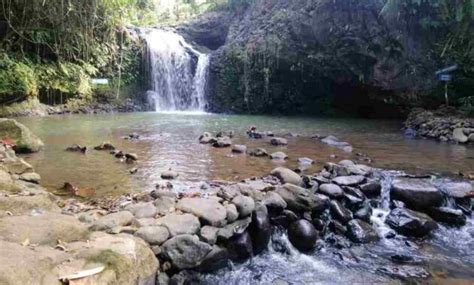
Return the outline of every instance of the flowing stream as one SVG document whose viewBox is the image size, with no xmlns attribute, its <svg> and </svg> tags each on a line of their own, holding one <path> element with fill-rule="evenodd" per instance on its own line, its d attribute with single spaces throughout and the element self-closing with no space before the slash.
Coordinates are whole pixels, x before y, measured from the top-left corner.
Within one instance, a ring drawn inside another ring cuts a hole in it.
<svg viewBox="0 0 474 285">
<path fill-rule="evenodd" d="M 149 102 L 155 106 L 156 111 L 204 111 L 206 106 L 205 95 L 206 84 L 209 62 L 209 55 L 198 51 L 185 41 L 183 37 L 173 31 L 158 29 L 153 29 L 149 30 L 145 30 L 143 36 L 147 44 L 147 50 L 150 84 L 151 90 L 147 91 Z"/>
<path fill-rule="evenodd" d="M 42 185 L 55 192 L 67 181 L 79 186 L 94 189 L 97 197 L 119 194 L 134 191 L 151 191 L 160 180 L 160 172 L 171 168 L 181 175 L 173 183 L 175 191 L 200 191 L 209 180 L 227 180 L 238 181 L 248 177 L 266 175 L 275 167 L 281 165 L 290 168 L 298 167 L 298 157 L 309 157 L 317 162 L 305 172 L 310 174 L 320 170 L 327 161 L 337 162 L 343 159 L 359 159 L 358 153 L 364 153 L 372 159 L 371 166 L 383 169 L 397 169 L 379 171 L 383 186 L 381 198 L 377 201 L 371 220 L 382 238 L 390 230 L 384 221 L 389 209 L 390 189 L 393 178 L 403 172 L 455 177 L 457 172 L 471 173 L 474 168 L 474 147 L 443 143 L 427 140 L 406 139 L 400 131 L 400 121 L 373 121 L 358 119 L 342 119 L 196 114 L 177 113 L 173 115 L 153 112 L 146 113 L 64 116 L 37 118 L 18 118 L 21 122 L 34 131 L 45 143 L 45 151 L 24 156 L 42 176 Z M 430 275 L 426 281 L 439 284 L 471 284 L 474 273 L 474 221 L 469 217 L 466 226 L 459 228 L 441 225 L 428 240 L 420 241 L 399 237 L 391 239 L 384 238 L 373 244 L 340 248 L 323 240 L 311 254 L 301 254 L 289 244 L 286 232 L 276 228 L 269 249 L 250 260 L 210 274 L 200 274 L 196 276 L 200 284 L 396 284 L 416 280 L 412 278 L 407 280 L 392 276 L 389 270 L 402 270 L 416 274 L 425 269 Z M 282 162 L 276 162 L 269 159 L 232 154 L 230 149 L 218 149 L 198 143 L 198 136 L 206 131 L 214 132 L 234 130 L 233 144 L 246 144 L 249 149 L 260 147 L 266 148 L 268 152 L 283 151 L 289 155 L 289 160 Z M 271 146 L 267 140 L 250 140 L 244 133 L 249 125 L 257 125 L 259 129 L 271 131 L 280 136 L 290 133 L 288 146 L 280 147 Z M 109 141 L 123 151 L 136 153 L 140 159 L 137 165 L 121 163 L 107 152 L 95 151 L 91 148 L 103 141 Z M 332 134 L 353 145 L 354 151 L 350 154 L 310 138 L 315 133 Z M 85 154 L 64 152 L 65 147 L 75 143 L 88 146 L 90 150 Z M 122 137 L 134 132 L 141 136 L 139 140 L 126 140 Z M 402 263 L 396 263 L 392 260 L 400 256 L 410 258 Z M 138 167 L 138 173 L 131 175 L 128 171 L 133 167 Z M 434 183 L 446 183 L 443 178 Z"/>
</svg>

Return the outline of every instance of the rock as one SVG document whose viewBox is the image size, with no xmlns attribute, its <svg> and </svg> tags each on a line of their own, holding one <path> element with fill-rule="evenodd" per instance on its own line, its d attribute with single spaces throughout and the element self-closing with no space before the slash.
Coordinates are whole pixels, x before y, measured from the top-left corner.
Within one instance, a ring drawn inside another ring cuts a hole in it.
<svg viewBox="0 0 474 285">
<path fill-rule="evenodd" d="M 426 179 L 402 178 L 395 178 L 392 184 L 391 193 L 391 198 L 394 199 L 399 200 L 407 204 L 409 207 L 420 210 L 438 206 L 443 202 L 443 194 Z"/>
<path fill-rule="evenodd" d="M 366 176 L 370 174 L 372 172 L 372 168 L 368 166 L 361 164 L 357 164 L 352 166 L 347 166 L 346 169 L 349 174 L 352 175 Z"/>
<path fill-rule="evenodd" d="M 240 153 L 238 154 L 246 153 L 247 149 L 248 148 L 244 145 L 233 145 L 232 148 L 232 152 L 235 153 Z"/>
<path fill-rule="evenodd" d="M 152 202 L 140 202 L 140 203 L 128 205 L 125 209 L 127 211 L 131 212 L 137 219 L 154 217 L 157 213 L 157 210 L 155 206 Z"/>
<path fill-rule="evenodd" d="M 287 204 L 283 198 L 278 194 L 277 193 L 272 191 L 273 192 L 267 192 L 264 197 L 262 203 L 272 212 L 280 212 L 286 208 Z"/>
<path fill-rule="evenodd" d="M 267 209 L 264 205 L 258 205 L 255 210 L 252 214 L 252 221 L 249 227 L 249 233 L 252 239 L 253 250 L 254 254 L 258 254 L 266 249 L 270 240 L 272 231 Z"/>
<path fill-rule="evenodd" d="M 162 226 L 145 226 L 147 227 L 142 227 L 135 232 L 136 236 L 141 238 L 151 245 L 160 245 L 166 241 L 170 236 L 169 232 L 167 228 Z"/>
<path fill-rule="evenodd" d="M 82 146 L 77 144 L 73 144 L 75 145 L 72 145 L 66 148 L 66 151 L 71 152 L 77 152 L 85 154 L 87 152 L 87 148 L 86 146 Z"/>
<path fill-rule="evenodd" d="M 380 238 L 379 237 L 375 230 L 373 229 L 371 225 L 361 220 L 355 219 L 349 222 L 347 226 L 347 234 L 350 239 L 354 242 L 359 243 L 368 243 L 376 241 Z"/>
<path fill-rule="evenodd" d="M 251 237 L 247 231 L 244 232 L 240 234 L 236 235 L 234 235 L 227 243 L 227 248 L 229 251 L 230 255 L 232 259 L 240 260 L 244 260 L 249 258 L 251 257 L 253 253 L 253 249 Z"/>
<path fill-rule="evenodd" d="M 409 265 L 403 265 L 399 266 L 389 266 L 381 267 L 377 268 L 377 272 L 379 272 L 393 277 L 402 279 L 407 280 L 411 280 L 415 279 L 426 278 L 430 276 L 430 275 L 431 274 L 421 267 Z"/>
<path fill-rule="evenodd" d="M 32 244 L 56 246 L 58 240 L 65 242 L 75 241 L 84 239 L 88 233 L 87 226 L 74 217 L 72 216 L 46 212 L 44 214 L 29 216 L 7 216 L 0 219 L 0 239 L 11 242 L 22 243 L 27 239 Z"/>
<path fill-rule="evenodd" d="M 251 150 L 249 153 L 250 156 L 259 157 L 264 157 L 268 156 L 268 152 L 265 149 L 261 148 L 256 148 L 258 149 Z"/>
<path fill-rule="evenodd" d="M 216 142 L 216 140 L 210 133 L 206 132 L 204 132 L 199 138 L 199 142 L 202 144 L 211 144 Z"/>
<path fill-rule="evenodd" d="M 288 141 L 286 139 L 278 137 L 275 137 L 270 140 L 270 144 L 276 146 L 281 146 L 288 145 Z"/>
<path fill-rule="evenodd" d="M 288 159 L 288 156 L 283 152 L 275 152 L 271 154 L 270 157 L 273 160 L 284 160 Z"/>
<path fill-rule="evenodd" d="M 20 179 L 24 181 L 34 183 L 38 185 L 41 179 L 40 175 L 34 172 L 30 172 L 28 173 L 24 173 L 20 175 Z"/>
<path fill-rule="evenodd" d="M 330 201 L 331 208 L 330 206 L 331 211 L 331 215 L 336 219 L 343 224 L 347 224 L 353 217 L 352 218 L 352 213 L 340 203 L 336 200 L 332 200 L 333 201 Z"/>
<path fill-rule="evenodd" d="M 346 152 L 352 152 L 352 147 L 349 143 L 341 141 L 337 138 L 334 136 L 331 135 L 321 139 L 321 142 L 326 144 L 330 146 L 336 147 Z"/>
<path fill-rule="evenodd" d="M 464 215 L 462 210 L 458 210 L 446 207 L 434 207 L 436 208 L 431 208 L 429 211 L 429 216 L 435 220 L 439 222 L 441 222 L 449 224 L 449 225 L 462 226 L 466 224 L 466 216 Z"/>
<path fill-rule="evenodd" d="M 244 219 L 238 220 L 232 224 L 228 224 L 222 228 L 219 229 L 218 234 L 218 240 L 221 241 L 226 241 L 236 235 L 239 235 L 245 232 L 249 226 L 251 222 L 251 218 L 249 217 Z"/>
<path fill-rule="evenodd" d="M 297 162 L 299 163 L 297 164 L 304 165 L 310 165 L 314 164 L 314 160 L 311 159 L 306 157 L 301 157 L 303 158 L 298 158 Z"/>
<path fill-rule="evenodd" d="M 227 214 L 226 213 L 227 221 L 228 223 L 232 223 L 237 220 L 239 216 L 239 212 L 237 211 L 237 207 L 233 204 L 229 204 L 225 206 Z"/>
<path fill-rule="evenodd" d="M 344 235 L 347 233 L 347 229 L 346 226 L 345 226 L 338 221 L 336 220 L 331 220 L 329 223 L 328 227 L 335 233 L 340 235 Z"/>
<path fill-rule="evenodd" d="M 36 136 L 25 126 L 12 119 L 8 119 L 0 118 L 0 140 L 11 140 L 15 144 L 14 148 L 15 152 L 20 153 L 25 153 L 38 152 L 44 147 L 44 143 Z"/>
<path fill-rule="evenodd" d="M 474 133 L 471 133 L 468 137 L 468 141 L 470 142 L 474 142 Z"/>
<path fill-rule="evenodd" d="M 399 233 L 403 235 L 417 237 L 423 237 L 429 234 L 433 230 L 437 228 L 437 224 L 428 216 L 425 214 L 413 211 L 408 209 L 402 208 L 394 208 L 387 217 L 385 221 L 389 226 Z"/>
<path fill-rule="evenodd" d="M 178 173 L 174 171 L 168 170 L 169 171 L 165 171 L 161 173 L 161 177 L 162 179 L 171 180 L 176 179 L 179 175 Z"/>
<path fill-rule="evenodd" d="M 462 128 L 457 128 L 453 130 L 452 136 L 455 141 L 459 143 L 464 143 L 468 142 L 469 137 L 464 133 L 464 129 Z"/>
<path fill-rule="evenodd" d="M 349 160 L 343 160 L 338 163 L 338 164 L 345 167 L 353 166 L 356 164 L 353 161 Z"/>
<path fill-rule="evenodd" d="M 299 220 L 294 222 L 289 226 L 288 231 L 288 237 L 293 246 L 295 246 L 299 251 L 306 252 L 314 249 L 318 237 L 318 233 L 314 227 L 309 221 L 305 220 Z"/>
<path fill-rule="evenodd" d="M 352 196 L 357 197 L 359 199 L 364 200 L 366 199 L 366 195 L 360 190 L 356 188 L 347 186 L 343 186 L 344 193 L 345 193 Z"/>
<path fill-rule="evenodd" d="M 271 175 L 276 177 L 280 180 L 282 184 L 286 184 L 287 183 L 299 186 L 302 185 L 302 179 L 298 174 L 291 170 L 287 168 L 282 167 L 278 167 L 271 171 Z"/>
<path fill-rule="evenodd" d="M 208 253 L 212 251 L 212 247 L 208 244 L 200 241 L 196 236 L 188 235 L 178 235 L 165 242 L 162 246 L 162 253 L 169 259 L 170 259 L 174 266 L 179 269 L 185 269 L 197 267 L 204 259 Z"/>
<path fill-rule="evenodd" d="M 454 198 L 463 198 L 471 192 L 474 191 L 472 184 L 468 182 L 450 182 L 443 185 L 442 186 L 445 190 L 448 195 Z"/>
<path fill-rule="evenodd" d="M 361 208 L 354 212 L 354 218 L 357 219 L 367 222 L 370 222 L 370 220 L 372 213 L 372 209 L 368 203 Z"/>
<path fill-rule="evenodd" d="M 111 151 L 116 149 L 115 146 L 108 142 L 104 142 L 99 145 L 93 148 L 96 150 L 103 151 L 103 150 L 107 150 Z"/>
<path fill-rule="evenodd" d="M 171 213 L 161 218 L 157 219 L 155 225 L 163 226 L 168 229 L 169 232 L 172 237 L 179 235 L 188 234 L 194 234 L 198 232 L 201 226 L 199 220 L 194 215 L 188 214 L 183 214 Z"/>
<path fill-rule="evenodd" d="M 381 186 L 380 182 L 375 181 L 371 181 L 364 184 L 360 185 L 360 189 L 366 196 L 371 197 L 375 197 L 380 195 L 381 193 L 382 186 Z"/>
<path fill-rule="evenodd" d="M 30 196 L 14 196 L 4 197 L 0 196 L 0 211 L 10 212 L 14 215 L 22 215 L 29 214 L 33 211 L 40 212 L 44 211 L 51 212 L 55 212 L 60 213 L 60 208 L 56 204 L 56 199 L 53 195 L 48 193 L 47 193 Z"/>
<path fill-rule="evenodd" d="M 218 235 L 219 230 L 220 229 L 215 227 L 209 226 L 205 226 L 201 228 L 200 233 L 201 240 L 211 245 L 213 245 L 216 243 Z"/>
<path fill-rule="evenodd" d="M 176 208 L 184 212 L 191 213 L 199 218 L 204 224 L 219 227 L 224 226 L 226 223 L 227 211 L 219 202 L 214 199 L 194 198 L 183 198 L 177 203 Z"/>
<path fill-rule="evenodd" d="M 156 206 L 157 214 L 161 215 L 165 215 L 169 213 L 175 208 L 176 202 L 176 198 L 173 196 L 167 196 L 161 195 L 152 203 Z"/>
<path fill-rule="evenodd" d="M 239 195 L 232 199 L 232 203 L 235 205 L 239 213 L 239 217 L 243 218 L 249 216 L 255 208 L 255 203 L 253 199 L 249 197 L 243 195 Z"/>
<path fill-rule="evenodd" d="M 229 262 L 230 256 L 229 251 L 225 248 L 215 245 L 214 245 L 210 253 L 206 255 L 207 256 L 203 259 L 201 263 L 195 270 L 202 272 L 212 272 L 225 267 L 228 265 L 228 260 Z"/>
<path fill-rule="evenodd" d="M 134 217 L 132 213 L 128 211 L 120 211 L 122 212 L 118 212 L 110 214 L 109 214 L 99 219 L 92 224 L 91 228 L 92 230 L 103 231 L 109 230 L 116 227 L 121 226 L 125 226 L 129 225 L 134 221 Z"/>
<path fill-rule="evenodd" d="M 136 161 L 138 160 L 138 156 L 134 153 L 128 153 L 126 154 L 125 155 L 126 159 L 133 160 L 131 161 Z"/>
<path fill-rule="evenodd" d="M 276 193 L 281 196 L 283 200 L 287 203 L 288 209 L 293 210 L 299 212 L 311 211 L 320 212 L 327 208 L 328 202 L 328 197 L 321 195 L 317 195 L 311 192 L 307 189 L 302 188 L 291 184 L 286 184 L 277 188 Z"/>
<path fill-rule="evenodd" d="M 334 184 L 323 184 L 319 186 L 319 192 L 328 196 L 332 198 L 339 198 L 343 196 L 344 192 L 338 185 Z"/>
<path fill-rule="evenodd" d="M 216 142 L 213 143 L 213 146 L 217 148 L 221 148 L 230 147 L 232 144 L 232 142 L 230 138 L 226 136 L 222 137 L 217 138 Z"/>
<path fill-rule="evenodd" d="M 364 176 L 356 175 L 354 176 L 340 176 L 333 179 L 332 181 L 337 184 L 343 186 L 355 186 L 360 184 L 364 182 L 365 181 L 365 177 Z"/>
<path fill-rule="evenodd" d="M 157 275 L 155 283 L 155 285 L 169 285 L 170 281 L 170 279 L 168 275 L 164 272 L 159 272 Z"/>
</svg>

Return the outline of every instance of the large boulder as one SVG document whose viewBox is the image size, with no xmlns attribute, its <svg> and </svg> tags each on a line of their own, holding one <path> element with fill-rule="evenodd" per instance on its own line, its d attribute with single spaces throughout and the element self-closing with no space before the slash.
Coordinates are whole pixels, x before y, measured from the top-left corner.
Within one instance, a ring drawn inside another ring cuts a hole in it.
<svg viewBox="0 0 474 285">
<path fill-rule="evenodd" d="M 172 263 L 176 268 L 181 269 L 186 269 L 193 268 L 199 266 L 204 259 L 212 250 L 212 246 L 204 242 L 201 242 L 197 236 L 187 235 L 178 235 L 165 242 L 162 246 L 162 252 Z"/>
<path fill-rule="evenodd" d="M 457 128 L 455 129 L 454 129 L 452 134 L 454 141 L 458 142 L 459 143 L 464 143 L 468 142 L 469 137 L 464 133 L 464 128 Z"/>
<path fill-rule="evenodd" d="M 15 144 L 15 151 L 21 153 L 37 152 L 41 150 L 44 146 L 43 142 L 28 129 L 28 128 L 14 120 L 10 119 L 0 119 L 0 139 L 8 139 L 12 140 Z"/>
<path fill-rule="evenodd" d="M 313 211 L 320 212 L 327 208 L 329 199 L 325 196 L 312 193 L 310 190 L 290 184 L 286 184 L 277 188 L 276 193 L 282 197 L 282 198 L 287 204 L 288 209 L 299 212 Z"/>
<path fill-rule="evenodd" d="M 167 229 L 172 237 L 174 236 L 186 234 L 194 234 L 198 232 L 200 228 L 200 223 L 198 219 L 194 215 L 190 214 L 180 214 L 172 213 L 156 220 L 155 225 L 163 226 Z"/>
<path fill-rule="evenodd" d="M 347 234 L 350 239 L 354 242 L 359 243 L 368 243 L 376 241 L 379 239 L 377 232 L 373 229 L 371 225 L 361 220 L 355 219 L 349 222 L 347 226 Z"/>
<path fill-rule="evenodd" d="M 335 184 L 322 184 L 319 188 L 319 192 L 328 196 L 332 198 L 339 198 L 343 196 L 344 192 L 342 189 L 342 188 Z"/>
<path fill-rule="evenodd" d="M 437 224 L 430 217 L 425 214 L 417 212 L 404 208 L 394 208 L 387 217 L 385 221 L 389 226 L 399 233 L 403 235 L 417 237 L 423 237 L 429 234 L 433 230 L 437 228 Z"/>
<path fill-rule="evenodd" d="M 247 230 L 243 232 L 243 233 L 235 235 L 231 238 L 228 240 L 227 245 L 231 258 L 238 260 L 243 260 L 247 259 L 251 257 L 253 253 L 253 246 L 251 237 Z"/>
<path fill-rule="evenodd" d="M 253 243 L 253 248 L 254 254 L 258 254 L 265 250 L 267 247 L 271 237 L 271 226 L 267 208 L 263 205 L 258 205 L 252 215 L 252 221 L 249 228 L 249 232 L 251 236 Z"/>
<path fill-rule="evenodd" d="M 144 226 L 146 227 L 142 227 L 135 232 L 136 236 L 141 238 L 151 245 L 160 245 L 166 241 L 170 236 L 170 234 L 167 228 L 162 226 Z"/>
<path fill-rule="evenodd" d="M 226 224 L 227 211 L 224 206 L 220 204 L 217 200 L 213 199 L 197 198 L 183 198 L 177 203 L 176 208 L 184 212 L 190 213 L 196 216 L 201 220 L 203 224 L 220 227 Z"/>
<path fill-rule="evenodd" d="M 434 186 L 426 179 L 404 178 L 396 178 L 393 182 L 391 190 L 391 196 L 392 200 L 399 200 L 404 202 L 411 208 L 419 210 L 424 210 L 433 207 L 439 206 L 443 201 L 443 193 Z"/>
<path fill-rule="evenodd" d="M 141 239 L 128 234 L 124 234 L 112 235 L 101 232 L 93 232 L 87 239 L 87 241 L 81 241 L 68 244 L 67 247 L 70 252 L 74 253 L 74 256 L 85 263 L 79 263 L 80 267 L 73 266 L 64 268 L 64 263 L 59 268 L 59 275 L 69 274 L 80 271 L 91 265 L 101 266 L 105 266 L 105 270 L 99 274 L 93 276 L 90 284 L 102 284 L 107 285 L 118 284 L 122 285 L 131 284 L 154 284 L 156 274 L 159 267 L 159 263 L 153 252 L 145 242 Z"/>
<path fill-rule="evenodd" d="M 0 239 L 11 242 L 22 243 L 26 241 L 31 244 L 48 245 L 56 245 L 58 241 L 67 242 L 75 241 L 84 239 L 87 236 L 88 232 L 87 226 L 74 217 L 72 216 L 46 212 L 44 214 L 32 216 L 7 216 L 0 219 Z"/>
<path fill-rule="evenodd" d="M 113 229 L 113 228 L 117 227 L 130 225 L 134 220 L 134 217 L 132 213 L 128 211 L 122 211 L 120 212 L 112 213 L 102 217 L 96 221 L 95 221 L 91 227 L 92 230 L 104 231 Z"/>
<path fill-rule="evenodd" d="M 255 208 L 255 203 L 253 199 L 249 197 L 242 195 L 238 195 L 232 199 L 232 202 L 236 207 L 239 213 L 239 216 L 242 218 L 249 216 Z"/>
<path fill-rule="evenodd" d="M 283 184 L 287 183 L 300 186 L 301 184 L 302 186 L 302 179 L 298 174 L 291 170 L 287 168 L 281 167 L 279 167 L 272 170 L 271 175 L 277 177 L 281 182 Z"/>
<path fill-rule="evenodd" d="M 314 227 L 309 221 L 305 220 L 299 220 L 294 222 L 289 226 L 288 231 L 288 236 L 291 243 L 299 250 L 305 252 L 312 250 L 315 247 L 318 236 L 318 233 Z"/>
</svg>

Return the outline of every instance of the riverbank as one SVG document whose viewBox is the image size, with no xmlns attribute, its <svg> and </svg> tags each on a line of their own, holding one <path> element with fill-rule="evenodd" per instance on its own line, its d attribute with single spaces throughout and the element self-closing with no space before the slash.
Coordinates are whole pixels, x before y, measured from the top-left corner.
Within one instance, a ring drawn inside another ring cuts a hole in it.
<svg viewBox="0 0 474 285">
<path fill-rule="evenodd" d="M 405 134 L 410 137 L 417 137 L 433 139 L 443 142 L 452 142 L 462 144 L 474 143 L 474 118 L 469 118 L 454 108 L 449 108 L 443 107 L 439 109 L 431 111 L 422 109 L 413 109 L 405 122 Z"/>
<path fill-rule="evenodd" d="M 2 247 L 0 274 L 7 284 L 28 283 L 33 278 L 45 280 L 44 284 L 59 284 L 58 277 L 76 272 L 92 275 L 82 277 L 101 284 L 155 284 L 181 284 L 192 281 L 212 280 L 214 270 L 233 270 L 230 261 L 238 264 L 254 256 L 265 255 L 269 252 L 301 251 L 310 256 L 332 251 L 343 260 L 365 259 L 356 252 L 370 251 L 362 246 L 366 243 L 382 248 L 391 261 L 385 261 L 373 255 L 369 264 L 354 262 L 351 267 L 369 271 L 365 281 L 394 282 L 432 279 L 438 267 L 452 263 L 433 259 L 422 251 L 446 226 L 454 231 L 471 226 L 472 194 L 472 183 L 412 177 L 401 172 L 388 172 L 348 160 L 325 164 L 323 169 L 312 174 L 306 173 L 298 174 L 286 167 L 278 167 L 265 175 L 236 182 L 217 180 L 202 181 L 204 186 L 191 190 L 176 188 L 180 172 L 161 172 L 162 181 L 153 189 L 144 189 L 137 193 L 97 199 L 60 198 L 48 193 L 37 183 L 41 181 L 30 165 L 16 155 L 8 145 L 0 147 L 2 195 L 0 199 L 0 231 Z M 208 133 L 200 141 L 211 152 L 227 151 L 236 153 L 244 147 L 231 147 L 233 139 L 222 134 Z M 462 260 L 457 269 L 465 278 L 472 277 L 469 264 L 474 261 L 459 253 L 452 260 Z M 267 133 L 261 139 L 280 148 L 293 141 L 276 137 L 266 137 Z M 30 263 L 20 271 L 11 269 L 20 261 Z M 274 237 L 287 235 L 289 244 L 279 243 Z M 390 243 L 396 243 L 398 254 L 391 253 Z M 283 282 L 291 283 L 294 276 L 278 278 Z M 420 256 L 433 266 L 429 267 L 417 261 Z M 260 137 L 253 133 L 246 144 Z M 11 262 L 14 250 L 18 262 Z M 447 278 L 456 273 L 448 271 Z M 269 283 L 278 281 L 263 279 Z"/>
<path fill-rule="evenodd" d="M 18 103 L 2 106 L 0 108 L 0 117 L 19 117 L 42 116 L 55 115 L 78 114 L 98 114 L 120 112 L 139 112 L 151 110 L 148 104 L 128 98 L 123 100 L 116 100 L 101 102 L 94 100 L 74 100 L 67 104 L 58 105 L 52 106 L 41 103 L 36 99 L 31 99 Z"/>
</svg>

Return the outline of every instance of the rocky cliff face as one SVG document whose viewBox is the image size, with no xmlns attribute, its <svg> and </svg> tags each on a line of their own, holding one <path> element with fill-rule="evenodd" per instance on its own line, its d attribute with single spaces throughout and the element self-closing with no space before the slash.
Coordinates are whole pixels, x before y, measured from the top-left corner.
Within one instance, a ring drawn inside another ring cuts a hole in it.
<svg viewBox="0 0 474 285">
<path fill-rule="evenodd" d="M 425 51 L 420 29 L 415 25 L 407 25 L 380 16 L 383 4 L 377 0 L 362 1 L 318 0 L 297 1 L 275 0 L 258 0 L 244 9 L 237 11 L 213 12 L 181 27 L 180 31 L 197 43 L 214 50 L 212 57 L 209 90 L 209 110 L 218 112 L 279 113 L 309 113 L 316 114 L 327 113 L 337 101 L 336 107 L 363 115 L 388 115 L 399 103 L 393 101 L 393 93 L 409 94 L 433 85 L 432 74 L 435 66 Z"/>
</svg>

